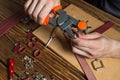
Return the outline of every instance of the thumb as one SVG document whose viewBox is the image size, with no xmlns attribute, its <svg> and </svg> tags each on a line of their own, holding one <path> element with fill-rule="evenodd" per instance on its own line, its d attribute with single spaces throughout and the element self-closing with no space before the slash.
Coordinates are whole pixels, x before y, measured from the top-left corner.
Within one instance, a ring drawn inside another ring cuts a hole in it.
<svg viewBox="0 0 120 80">
<path fill-rule="evenodd" d="M 51 18 L 55 17 L 55 14 L 52 12 L 50 12 L 49 17 Z"/>
</svg>

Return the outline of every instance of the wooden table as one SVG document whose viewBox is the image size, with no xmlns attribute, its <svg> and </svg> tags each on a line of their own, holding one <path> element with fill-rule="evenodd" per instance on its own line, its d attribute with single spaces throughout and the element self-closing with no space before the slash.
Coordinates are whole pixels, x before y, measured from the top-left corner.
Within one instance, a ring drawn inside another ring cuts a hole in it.
<svg viewBox="0 0 120 80">
<path fill-rule="evenodd" d="M 41 43 L 38 43 L 37 47 L 40 49 L 41 49 L 41 55 L 37 59 L 33 57 L 33 50 L 32 50 L 27 46 L 26 45 L 29 40 L 27 39 L 26 38 L 27 33 L 28 29 L 33 28 L 35 29 L 39 27 L 39 25 L 33 22 L 32 22 L 28 24 L 20 23 L 6 33 L 5 35 L 0 38 L 0 55 L 1 53 L 0 60 L 0 79 L 7 80 L 8 78 L 8 61 L 10 58 L 14 58 L 16 62 L 15 67 L 15 75 L 14 80 L 15 80 L 25 72 L 24 69 L 24 64 L 22 60 L 22 57 L 26 55 L 32 58 L 32 59 L 36 61 L 33 63 L 34 67 L 27 72 L 34 73 L 35 71 L 36 75 L 38 73 L 46 76 L 48 80 L 50 79 L 50 75 L 51 75 L 55 76 L 56 80 L 85 80 L 83 76 L 83 75 L 82 71 L 78 70 L 78 68 L 77 68 L 66 60 L 67 59 L 64 59 L 60 56 L 56 54 L 52 51 L 46 48 L 42 48 L 45 46 Z M 76 5 L 84 10 L 86 10 L 86 12 L 92 15 L 98 19 L 103 22 L 110 21 L 114 21 L 112 22 L 116 23 L 115 29 L 120 30 L 120 20 L 90 5 L 86 3 L 82 0 L 62 0 L 62 4 L 64 8 L 70 5 L 71 3 Z M 14 13 L 22 8 L 24 3 L 24 0 L 10 0 L 12 1 L 6 0 L 2 1 L 0 1 L 0 21 L 2 21 L 8 17 L 14 14 Z M 21 41 L 22 47 L 23 45 L 26 49 L 26 53 L 22 55 L 15 53 L 12 52 L 12 48 L 13 49 L 16 42 L 19 42 L 17 41 Z M 98 79 L 102 79 L 102 75 L 97 74 L 98 78 Z M 96 10 L 96 13 L 93 11 Z M 116 80 L 120 80 L 118 79 L 113 79 Z"/>
</svg>

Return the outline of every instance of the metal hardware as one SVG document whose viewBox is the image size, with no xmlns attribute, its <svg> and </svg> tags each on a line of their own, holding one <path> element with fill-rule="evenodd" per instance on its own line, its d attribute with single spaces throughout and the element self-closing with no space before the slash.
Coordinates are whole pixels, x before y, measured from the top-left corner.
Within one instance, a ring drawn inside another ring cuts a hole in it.
<svg viewBox="0 0 120 80">
<path fill-rule="evenodd" d="M 54 37 L 51 36 L 45 46 L 46 47 L 48 47 L 49 43 L 50 44 Z"/>
<path fill-rule="evenodd" d="M 98 59 L 94 59 L 91 63 L 94 70 L 98 71 L 99 70 L 103 69 L 104 67 L 102 60 Z M 95 63 L 99 64 L 97 63 L 99 63 L 100 66 L 96 66 Z"/>
<path fill-rule="evenodd" d="M 33 36 L 32 31 L 33 33 L 33 29 L 29 29 L 27 33 L 27 34 L 26 38 L 30 40 Z"/>
<path fill-rule="evenodd" d="M 24 47 L 20 44 L 20 40 L 19 42 L 15 43 L 15 47 L 13 49 L 14 54 L 15 53 L 24 54 L 26 50 L 25 51 L 25 47 Z"/>
<path fill-rule="evenodd" d="M 27 24 L 31 22 L 32 20 L 29 16 L 25 16 L 25 17 L 21 19 L 21 22 L 25 24 Z"/>
<path fill-rule="evenodd" d="M 55 77 L 52 75 L 50 75 L 50 80 L 55 80 Z"/>
<path fill-rule="evenodd" d="M 54 28 L 53 28 L 52 32 L 49 38 L 49 39 L 46 44 L 45 47 L 49 47 L 48 46 L 55 37 L 55 32 L 56 34 L 57 27 L 56 27 Z"/>
<path fill-rule="evenodd" d="M 19 79 L 17 80 L 30 80 L 30 76 L 29 78 L 30 73 L 26 71 L 25 70 L 24 74 L 23 74 L 17 78 Z"/>
<path fill-rule="evenodd" d="M 32 77 L 34 80 L 47 80 L 45 76 L 43 75 L 37 75 L 33 74 Z"/>
<path fill-rule="evenodd" d="M 31 64 L 35 61 L 34 60 L 26 55 L 25 55 L 22 60 L 24 61 L 24 65 L 26 70 L 33 68 L 33 64 Z"/>
</svg>

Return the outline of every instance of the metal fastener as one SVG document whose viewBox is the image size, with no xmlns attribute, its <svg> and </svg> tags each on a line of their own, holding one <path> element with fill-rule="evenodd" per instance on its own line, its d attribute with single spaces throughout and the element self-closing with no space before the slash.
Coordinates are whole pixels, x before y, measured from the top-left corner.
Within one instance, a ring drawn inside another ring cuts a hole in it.
<svg viewBox="0 0 120 80">
<path fill-rule="evenodd" d="M 99 70 L 103 69 L 104 67 L 102 60 L 98 59 L 94 59 L 91 63 L 94 70 L 98 71 Z M 99 63 L 100 66 L 96 66 L 95 63 L 99 64 L 97 63 Z"/>
</svg>

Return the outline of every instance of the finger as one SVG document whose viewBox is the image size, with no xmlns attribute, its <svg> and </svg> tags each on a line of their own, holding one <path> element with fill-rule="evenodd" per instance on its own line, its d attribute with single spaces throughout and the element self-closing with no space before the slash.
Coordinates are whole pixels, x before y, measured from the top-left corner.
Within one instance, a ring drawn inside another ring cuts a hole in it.
<svg viewBox="0 0 120 80">
<path fill-rule="evenodd" d="M 25 10 L 26 12 L 32 2 L 32 0 L 28 0 L 25 4 L 24 6 Z"/>
<path fill-rule="evenodd" d="M 99 46 L 98 40 L 97 42 L 94 40 L 88 40 L 82 39 L 76 38 L 78 39 L 71 39 L 72 44 L 75 45 L 85 47 L 92 49 L 95 47 L 96 47 L 97 44 Z"/>
<path fill-rule="evenodd" d="M 33 15 L 34 20 L 37 22 L 39 17 L 40 16 L 38 16 L 44 6 L 45 6 L 46 0 L 39 0 L 37 5 L 34 11 L 32 17 Z"/>
<path fill-rule="evenodd" d="M 39 14 L 39 18 L 38 23 L 41 24 L 42 24 L 45 19 L 51 11 L 54 6 L 54 2 L 50 1 L 44 6 L 44 7 Z"/>
<path fill-rule="evenodd" d="M 64 32 L 65 37 L 70 40 L 71 40 L 71 36 L 66 32 Z"/>
<path fill-rule="evenodd" d="M 86 57 L 91 58 L 91 57 L 88 53 L 81 50 L 74 47 L 72 47 L 73 52 L 82 56 Z"/>
<path fill-rule="evenodd" d="M 98 38 L 102 36 L 102 34 L 95 32 L 94 33 L 86 34 L 79 34 L 79 38 L 88 39 L 94 39 Z"/>
<path fill-rule="evenodd" d="M 76 35 L 78 38 L 80 33 L 78 33 L 78 31 L 76 29 L 72 28 L 73 33 L 76 34 Z"/>
<path fill-rule="evenodd" d="M 31 18 L 32 18 L 32 14 L 34 10 L 35 9 L 38 2 L 38 0 L 33 0 L 32 3 L 29 8 L 28 11 L 27 11 Z"/>
<path fill-rule="evenodd" d="M 76 45 L 71 45 L 77 48 L 78 49 L 85 51 L 90 53 L 91 51 L 91 49 L 87 47 L 80 46 Z"/>
<path fill-rule="evenodd" d="M 70 40 L 67 34 L 68 33 L 63 33 L 65 38 L 67 39 L 65 40 Z"/>
</svg>

